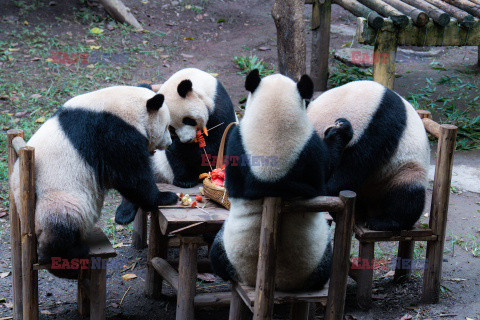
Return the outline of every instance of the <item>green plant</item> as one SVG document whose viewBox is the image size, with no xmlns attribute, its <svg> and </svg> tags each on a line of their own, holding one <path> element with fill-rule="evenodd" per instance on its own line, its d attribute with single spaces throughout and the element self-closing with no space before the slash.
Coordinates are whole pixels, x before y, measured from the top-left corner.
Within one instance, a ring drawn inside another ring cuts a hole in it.
<svg viewBox="0 0 480 320">
<path fill-rule="evenodd" d="M 331 73 L 329 79 L 329 83 L 331 87 L 336 87 L 353 81 L 362 80 L 373 80 L 373 73 L 372 68 L 364 69 L 354 66 L 349 66 L 339 61 L 336 65 L 335 71 Z"/>
<path fill-rule="evenodd" d="M 239 67 L 241 71 L 240 74 L 246 74 L 250 72 L 255 69 L 258 69 L 260 76 L 266 76 L 275 73 L 275 66 L 267 64 L 267 63 L 260 59 L 255 55 L 251 56 L 241 55 L 234 57 L 234 61 Z"/>
</svg>

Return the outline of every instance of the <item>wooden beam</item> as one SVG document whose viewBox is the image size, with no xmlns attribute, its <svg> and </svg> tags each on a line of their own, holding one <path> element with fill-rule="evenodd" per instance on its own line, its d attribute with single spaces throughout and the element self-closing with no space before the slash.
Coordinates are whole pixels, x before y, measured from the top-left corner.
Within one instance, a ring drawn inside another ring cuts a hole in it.
<svg viewBox="0 0 480 320">
<path fill-rule="evenodd" d="M 399 0 L 382 0 L 386 3 L 387 3 L 393 7 L 411 18 L 415 25 L 422 27 L 426 25 L 428 23 L 429 19 L 428 15 L 424 12 L 417 8 L 403 2 Z"/>
<path fill-rule="evenodd" d="M 272 16 L 276 26 L 277 34 L 277 45 L 279 72 L 291 78 L 297 82 L 302 75 L 306 73 L 306 41 L 304 17 L 304 4 L 302 1 L 276 0 L 272 8 Z"/>
<path fill-rule="evenodd" d="M 480 5 L 471 2 L 466 0 L 443 0 L 446 2 L 469 13 L 478 18 L 480 18 Z"/>
<path fill-rule="evenodd" d="M 358 0 L 359 2 L 372 9 L 376 11 L 382 15 L 391 19 L 396 26 L 403 28 L 408 24 L 409 20 L 407 16 L 390 5 L 380 0 Z"/>
<path fill-rule="evenodd" d="M 373 28 L 378 30 L 383 27 L 384 23 L 384 18 L 374 11 L 367 7 L 354 0 L 332 0 L 332 2 L 339 5 L 353 14 L 358 17 L 362 17 L 368 20 L 368 22 Z"/>
<path fill-rule="evenodd" d="M 428 16 L 432 18 L 433 21 L 441 26 L 446 26 L 450 21 L 450 16 L 446 13 L 435 6 L 426 2 L 423 0 L 402 0 L 402 2 L 406 3 L 412 6 L 420 9 L 426 12 Z"/>
<path fill-rule="evenodd" d="M 178 291 L 178 287 L 179 277 L 178 272 L 164 259 L 158 257 L 154 257 L 150 262 L 150 263 L 155 270 L 159 273 L 161 277 L 169 283 L 175 290 L 176 291 Z"/>
<path fill-rule="evenodd" d="M 314 212 L 316 211 L 339 212 L 343 210 L 345 206 L 343 201 L 338 197 L 324 196 L 321 196 L 306 200 L 297 200 L 285 201 L 282 206 L 282 211 L 287 213 L 292 212 Z"/>
<path fill-rule="evenodd" d="M 433 5 L 434 5 L 439 8 L 446 12 L 457 20 L 462 26 L 466 28 L 470 28 L 473 27 L 474 21 L 474 17 L 469 14 L 468 13 L 461 10 L 456 7 L 444 2 L 440 0 L 424 0 Z"/>
<path fill-rule="evenodd" d="M 22 261 L 21 238 L 21 230 L 19 214 L 19 209 L 16 204 L 12 188 L 9 188 L 9 207 L 10 225 L 11 247 L 12 275 L 13 303 L 13 316 L 15 320 L 22 319 L 23 310 L 22 305 Z M 18 158 L 17 152 L 14 147 L 13 142 L 18 138 L 23 141 L 23 130 L 17 129 L 11 129 L 7 131 L 8 159 L 8 167 L 9 181 L 12 181 L 12 176 L 14 165 Z"/>
<path fill-rule="evenodd" d="M 26 143 L 23 138 L 23 134 L 22 136 L 18 136 L 14 137 L 12 141 L 12 145 L 14 149 L 17 154 L 20 152 L 20 149 L 27 146 Z"/>
<path fill-rule="evenodd" d="M 114 19 L 120 21 L 118 22 L 126 23 L 134 27 L 137 31 L 141 31 L 144 29 L 141 25 L 133 15 L 130 10 L 130 8 L 126 7 L 121 0 L 98 0 L 103 5 L 105 9 Z"/>
<path fill-rule="evenodd" d="M 475 26 L 469 30 L 464 28 L 459 28 L 455 20 L 451 20 L 451 22 L 444 28 L 430 21 L 425 27 L 421 28 L 417 27 L 412 24 L 407 25 L 406 30 L 396 30 L 387 23 L 384 27 L 396 32 L 397 41 L 398 45 L 413 46 L 478 46 L 480 43 L 480 25 L 478 20 L 475 20 Z M 359 17 L 357 20 L 357 38 L 360 44 L 365 44 L 374 45 L 377 37 L 377 30 L 370 27 L 364 18 Z"/>
</svg>

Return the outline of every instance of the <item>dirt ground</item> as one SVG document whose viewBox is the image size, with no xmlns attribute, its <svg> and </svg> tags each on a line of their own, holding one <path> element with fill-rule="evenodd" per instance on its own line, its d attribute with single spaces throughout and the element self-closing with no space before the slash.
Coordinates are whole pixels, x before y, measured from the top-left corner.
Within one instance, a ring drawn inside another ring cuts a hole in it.
<svg viewBox="0 0 480 320">
<path fill-rule="evenodd" d="M 195 67 L 217 74 L 237 107 L 246 95 L 243 85 L 244 77 L 233 62 L 234 56 L 255 54 L 269 64 L 277 65 L 275 28 L 270 12 L 273 1 L 215 1 L 211 0 L 159 1 L 124 1 L 149 32 L 136 34 L 132 29 L 114 23 L 94 1 L 90 7 L 83 1 L 20 1 L 0 0 L 0 98 L 0 117 L 1 131 L 17 126 L 24 128 L 28 137 L 42 121 L 56 110 L 61 102 L 76 94 L 119 83 L 134 84 L 144 80 L 160 83 L 182 67 Z M 407 314 L 414 319 L 480 319 L 480 195 L 458 188 L 452 188 L 443 267 L 441 303 L 434 305 L 421 304 L 422 271 L 418 271 L 405 283 L 393 284 L 386 271 L 375 272 L 373 309 L 365 313 L 355 305 L 355 282 L 349 281 L 346 306 L 346 319 L 400 319 Z M 143 293 L 146 275 L 146 250 L 138 251 L 130 247 L 131 227 L 119 227 L 111 222 L 112 213 L 119 202 L 119 195 L 113 192 L 107 199 L 100 225 L 118 247 L 117 266 L 107 272 L 107 315 L 109 319 L 175 319 L 175 298 L 170 294 L 157 301 L 147 299 Z M 441 48 L 427 61 L 411 59 L 397 64 L 396 91 L 405 96 L 421 93 L 423 103 L 436 98 L 425 95 L 430 83 L 447 78 L 457 78 L 466 83 L 477 83 L 477 47 Z M 81 319 L 76 310 L 76 286 L 74 282 L 55 278 L 45 271 L 40 271 L 40 307 L 42 319 Z M 8 215 L 0 218 L 0 318 L 11 316 L 12 291 L 11 287 L 9 222 Z M 353 47 L 360 47 L 354 39 L 355 21 L 351 14 L 334 5 L 331 49 L 339 50 L 353 40 Z M 75 53 L 90 52 L 87 63 L 54 63 L 53 51 Z M 455 164 L 480 168 L 479 152 L 457 152 Z M 228 308 L 197 309 L 197 319 L 227 319 Z M 224 282 L 198 282 L 199 291 L 223 291 L 229 288 Z M 8 207 L 5 166 L 3 161 L 0 183 L 1 207 Z M 394 258 L 396 248 L 391 245 L 379 245 L 376 250 L 376 258 Z M 477 91 L 462 87 L 464 101 L 474 101 Z M 416 258 L 421 259 L 425 254 L 425 243 L 416 243 Z M 287 308 L 276 308 L 276 319 L 287 319 Z M 127 273 L 133 273 L 138 277 L 127 281 L 120 277 Z M 28 109 L 29 119 L 16 115 Z M 91 33 L 95 26 L 105 31 L 100 34 Z M 307 36 L 308 52 L 310 56 L 310 31 Z M 311 9 L 306 6 L 306 24 Z M 322 319 L 321 310 L 317 310 L 317 318 Z M 428 51 L 424 48 L 409 48 L 413 50 Z M 105 60 L 98 62 L 98 52 Z M 134 264 L 134 270 L 124 270 Z M 0 150 L 3 158 L 6 151 Z"/>
</svg>

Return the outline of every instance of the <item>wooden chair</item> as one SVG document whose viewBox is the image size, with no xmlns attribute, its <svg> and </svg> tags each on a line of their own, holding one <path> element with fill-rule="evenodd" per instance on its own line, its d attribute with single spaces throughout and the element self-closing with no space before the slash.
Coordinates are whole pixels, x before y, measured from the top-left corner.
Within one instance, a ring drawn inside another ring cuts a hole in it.
<svg viewBox="0 0 480 320">
<path fill-rule="evenodd" d="M 443 255 L 452 170 L 457 130 L 456 126 L 445 124 L 441 125 L 430 119 L 431 113 L 428 111 L 418 110 L 427 131 L 438 139 L 437 154 L 429 223 L 428 228 L 415 227 L 411 230 L 404 230 L 395 232 L 389 231 L 374 231 L 356 224 L 354 228 L 355 236 L 359 242 L 359 260 L 371 262 L 374 258 L 374 250 L 375 242 L 386 241 L 399 241 L 398 259 L 413 259 L 414 241 L 427 241 L 426 268 L 424 272 L 423 291 L 422 300 L 427 303 L 437 303 L 439 299 Z M 357 282 L 357 301 L 360 307 L 366 309 L 371 307 L 373 273 L 373 269 L 360 268 L 356 270 L 351 270 L 350 274 Z M 399 280 L 410 275 L 411 269 L 400 269 L 395 270 L 394 280 Z"/>
<path fill-rule="evenodd" d="M 229 319 L 248 319 L 253 311 L 253 319 L 272 319 L 274 303 L 292 303 L 291 319 L 308 319 L 310 303 L 315 302 L 326 304 L 325 319 L 334 320 L 343 319 L 344 305 L 348 273 L 350 262 L 349 257 L 353 230 L 355 193 L 350 191 L 342 191 L 339 198 L 335 197 L 320 197 L 307 201 L 291 203 L 282 206 L 281 198 L 264 198 L 257 275 L 255 288 L 238 283 L 233 283 Z M 291 214 L 296 214 L 300 212 L 325 211 L 336 212 L 336 224 L 334 237 L 333 260 L 333 266 L 329 284 L 321 291 L 289 293 L 274 291 L 276 259 L 278 223 L 281 218 L 281 212 Z"/>
<path fill-rule="evenodd" d="M 35 320 L 39 318 L 38 297 L 38 269 L 49 269 L 52 265 L 39 265 L 37 258 L 37 241 L 35 233 L 35 151 L 33 147 L 27 146 L 23 138 L 23 130 L 13 129 L 7 132 L 8 146 L 8 155 L 9 177 L 12 173 L 15 162 L 19 159 L 20 179 L 20 208 L 16 207 L 12 189 L 9 193 L 10 206 L 11 241 L 14 306 L 13 313 L 14 319 Z M 80 315 L 90 315 L 90 319 L 100 320 L 105 318 L 106 288 L 106 268 L 98 267 L 80 271 L 78 282 L 78 292 L 77 299 Z M 116 256 L 116 252 L 101 229 L 95 228 L 88 236 L 87 242 L 90 247 L 89 258 L 104 259 Z"/>
</svg>

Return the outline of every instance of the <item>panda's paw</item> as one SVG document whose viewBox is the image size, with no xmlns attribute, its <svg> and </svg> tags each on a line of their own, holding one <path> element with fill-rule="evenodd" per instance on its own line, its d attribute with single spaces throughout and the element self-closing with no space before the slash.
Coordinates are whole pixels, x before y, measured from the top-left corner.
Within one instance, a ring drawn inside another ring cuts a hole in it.
<svg viewBox="0 0 480 320">
<path fill-rule="evenodd" d="M 117 224 L 126 225 L 132 222 L 135 218 L 136 214 L 138 210 L 138 206 L 130 202 L 125 199 L 123 199 L 121 204 L 119 206 L 116 211 L 115 217 L 115 221 Z"/>
<path fill-rule="evenodd" d="M 175 193 L 171 192 L 160 192 L 159 196 L 158 197 L 158 205 L 171 205 L 177 203 L 178 199 L 178 197 Z"/>
<path fill-rule="evenodd" d="M 190 181 L 175 179 L 174 178 L 173 185 L 174 185 L 178 187 L 185 188 L 191 188 L 197 185 L 198 184 L 198 180 Z"/>
<path fill-rule="evenodd" d="M 339 138 L 343 146 L 346 146 L 350 141 L 353 137 L 353 129 L 351 124 L 347 119 L 343 118 L 338 118 L 335 122 L 334 126 L 329 128 L 326 132 L 325 135 L 325 139 L 332 139 Z"/>
<path fill-rule="evenodd" d="M 366 227 L 372 230 L 381 231 L 393 231 L 402 230 L 402 228 L 400 224 L 396 221 L 391 219 L 392 218 L 378 217 L 371 217 L 366 219 Z"/>
</svg>

